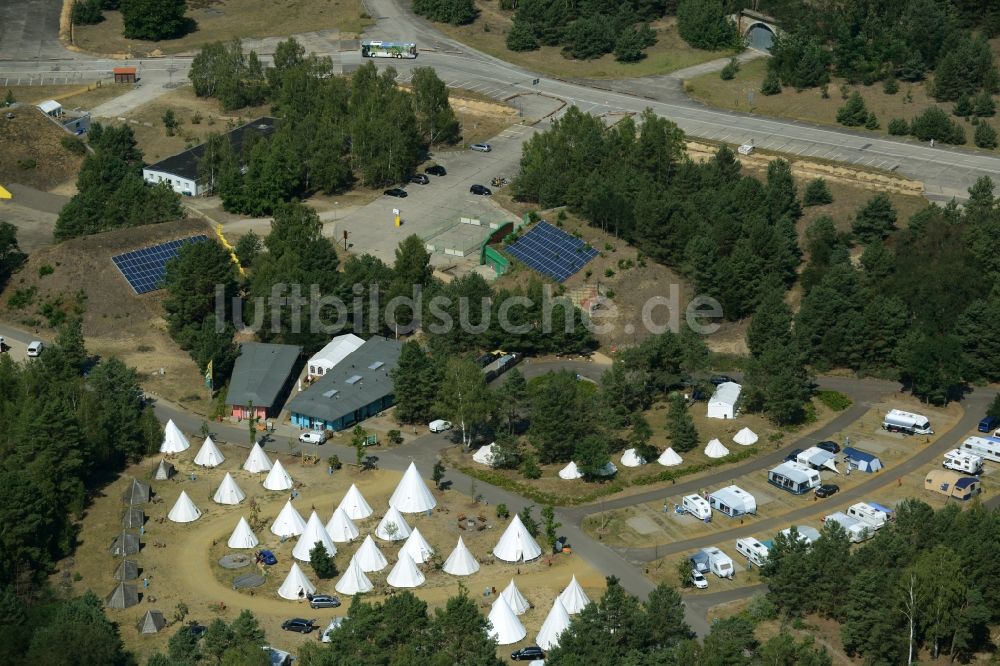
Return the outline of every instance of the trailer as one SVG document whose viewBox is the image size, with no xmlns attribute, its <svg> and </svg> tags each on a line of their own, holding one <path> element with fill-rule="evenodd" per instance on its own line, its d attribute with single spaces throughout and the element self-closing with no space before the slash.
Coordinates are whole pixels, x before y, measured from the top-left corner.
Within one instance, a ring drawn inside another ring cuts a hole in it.
<svg viewBox="0 0 1000 666">
<path fill-rule="evenodd" d="M 847 515 L 857 520 L 874 531 L 880 529 L 887 523 L 889 519 L 887 514 L 864 502 L 860 502 L 855 504 L 848 508 Z"/>
<path fill-rule="evenodd" d="M 854 518 L 853 518 L 842 512 L 836 512 L 825 517 L 823 522 L 835 522 L 841 525 L 846 533 L 850 542 L 855 543 L 859 543 L 871 537 L 874 531 L 869 526 Z"/>
<path fill-rule="evenodd" d="M 793 526 L 780 531 L 780 533 L 791 540 L 793 534 L 793 530 L 798 541 L 804 542 L 808 544 L 812 544 L 820 538 L 821 534 L 817 529 L 807 526 Z"/>
<path fill-rule="evenodd" d="M 768 483 L 794 494 L 803 494 L 821 485 L 821 478 L 819 472 L 807 466 L 797 462 L 784 462 L 768 472 Z"/>
<path fill-rule="evenodd" d="M 954 449 L 945 453 L 942 466 L 947 469 L 978 476 L 983 470 L 983 458 L 969 451 L 964 451 L 960 449 Z"/>
<path fill-rule="evenodd" d="M 930 435 L 934 432 L 927 417 L 917 414 L 895 409 L 893 409 L 886 413 L 883 421 L 882 428 L 890 432 L 898 432 L 911 435 L 918 434 Z"/>
<path fill-rule="evenodd" d="M 1000 462 L 1000 438 L 990 437 L 971 436 L 964 440 L 961 448 L 964 451 L 995 462 Z"/>
<path fill-rule="evenodd" d="M 769 547 L 755 538 L 749 537 L 736 540 L 736 550 L 753 564 L 762 567 L 765 563 L 769 554 Z"/>
<path fill-rule="evenodd" d="M 733 579 L 735 572 L 733 562 L 726 554 L 716 547 L 708 547 L 702 551 L 708 555 L 709 570 L 720 578 L 726 578 Z"/>
<path fill-rule="evenodd" d="M 708 501 L 704 498 L 696 494 L 683 496 L 681 506 L 683 511 L 689 513 L 698 519 L 707 522 L 711 521 L 711 507 Z"/>
</svg>

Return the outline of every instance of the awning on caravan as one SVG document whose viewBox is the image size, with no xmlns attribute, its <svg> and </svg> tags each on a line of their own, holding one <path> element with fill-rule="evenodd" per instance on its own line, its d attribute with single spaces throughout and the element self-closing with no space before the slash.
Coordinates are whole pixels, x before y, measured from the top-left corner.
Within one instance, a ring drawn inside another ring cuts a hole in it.
<svg viewBox="0 0 1000 666">
<path fill-rule="evenodd" d="M 797 458 L 798 462 L 812 467 L 816 469 L 827 468 L 839 474 L 835 460 L 836 456 L 828 451 L 816 447 L 812 447 L 798 454 Z"/>
</svg>

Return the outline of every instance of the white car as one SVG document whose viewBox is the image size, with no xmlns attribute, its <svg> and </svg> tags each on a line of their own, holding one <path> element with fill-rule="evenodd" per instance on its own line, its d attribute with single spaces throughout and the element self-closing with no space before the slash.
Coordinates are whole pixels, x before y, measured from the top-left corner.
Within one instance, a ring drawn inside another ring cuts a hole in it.
<svg viewBox="0 0 1000 666">
<path fill-rule="evenodd" d="M 43 342 L 36 340 L 30 343 L 27 348 L 27 357 L 39 357 L 43 349 Z"/>
<path fill-rule="evenodd" d="M 487 153 L 487 152 L 491 152 L 492 148 L 490 144 L 486 143 L 475 143 L 470 146 L 470 150 Z"/>
<path fill-rule="evenodd" d="M 700 589 L 704 589 L 708 587 L 707 581 L 703 574 L 696 570 L 692 570 L 690 578 L 691 582 L 696 588 Z"/>
<path fill-rule="evenodd" d="M 300 442 L 310 444 L 322 444 L 327 440 L 327 435 L 325 431 L 307 431 L 300 434 L 298 438 Z"/>
<path fill-rule="evenodd" d="M 439 419 L 431 422 L 428 427 L 429 427 L 430 432 L 434 433 L 443 432 L 448 430 L 452 428 L 452 423 L 444 420 Z"/>
</svg>

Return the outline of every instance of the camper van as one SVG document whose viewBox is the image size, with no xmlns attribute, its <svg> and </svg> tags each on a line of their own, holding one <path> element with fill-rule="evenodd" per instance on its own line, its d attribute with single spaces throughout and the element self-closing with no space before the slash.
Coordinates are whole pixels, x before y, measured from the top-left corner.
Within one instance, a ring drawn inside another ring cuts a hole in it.
<svg viewBox="0 0 1000 666">
<path fill-rule="evenodd" d="M 719 549 L 714 547 L 710 547 L 702 550 L 708 555 L 709 570 L 720 578 L 726 578 L 733 579 L 735 571 L 732 560 L 723 552 Z"/>
<path fill-rule="evenodd" d="M 917 434 L 929 435 L 934 433 L 928 420 L 925 416 L 894 409 L 887 412 L 882 425 L 883 429 L 892 432 L 899 432 L 910 435 Z"/>
<path fill-rule="evenodd" d="M 759 566 L 763 566 L 769 554 L 769 548 L 757 539 L 751 537 L 736 540 L 736 550 L 753 564 Z"/>
<path fill-rule="evenodd" d="M 857 543 L 864 541 L 872 536 L 873 530 L 865 524 L 854 518 L 842 512 L 838 512 L 824 517 L 824 522 L 838 522 L 844 529 L 850 542 Z"/>
<path fill-rule="evenodd" d="M 857 520 L 864 525 L 869 527 L 873 530 L 877 530 L 884 526 L 888 521 L 888 515 L 864 502 L 855 504 L 848 508 L 847 515 Z"/>
<path fill-rule="evenodd" d="M 685 512 L 689 513 L 699 520 L 710 521 L 712 512 L 709 502 L 704 498 L 696 494 L 693 494 L 682 497 L 682 508 Z"/>
<path fill-rule="evenodd" d="M 809 467 L 796 462 L 784 462 L 768 472 L 768 482 L 777 487 L 785 490 L 793 494 L 803 494 L 821 485 L 821 478 L 819 472 Z"/>
<path fill-rule="evenodd" d="M 959 449 L 954 449 L 949 451 L 944 455 L 943 468 L 974 475 L 980 475 L 983 469 L 983 458 L 969 451 L 963 451 Z"/>
<path fill-rule="evenodd" d="M 972 436 L 963 441 L 962 450 L 980 457 L 986 459 L 996 462 L 1000 462 L 1000 438 Z"/>
</svg>

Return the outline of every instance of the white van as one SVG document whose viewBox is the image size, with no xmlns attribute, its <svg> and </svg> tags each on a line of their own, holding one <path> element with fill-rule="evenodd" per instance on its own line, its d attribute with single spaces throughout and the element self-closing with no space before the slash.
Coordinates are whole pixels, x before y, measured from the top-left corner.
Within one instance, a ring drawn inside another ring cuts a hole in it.
<svg viewBox="0 0 1000 666">
<path fill-rule="evenodd" d="M 769 554 L 769 549 L 761 542 L 754 538 L 750 537 L 736 540 L 736 548 L 738 552 L 749 560 L 752 564 L 763 567 Z"/>
<path fill-rule="evenodd" d="M 452 428 L 452 424 L 448 421 L 440 419 L 438 419 L 429 423 L 428 427 L 429 427 L 430 432 L 435 433 L 443 432 L 448 430 Z"/>
<path fill-rule="evenodd" d="M 864 502 L 855 504 L 848 508 L 847 515 L 857 520 L 864 525 L 876 530 L 881 529 L 888 521 L 888 515 Z"/>
<path fill-rule="evenodd" d="M 980 475 L 983 469 L 983 458 L 970 452 L 957 449 L 949 450 L 944 456 L 943 465 L 944 468 L 974 475 Z"/>
<path fill-rule="evenodd" d="M 704 498 L 696 494 L 683 496 L 681 506 L 684 511 L 692 515 L 699 520 L 710 520 L 712 512 L 709 502 Z"/>
</svg>

